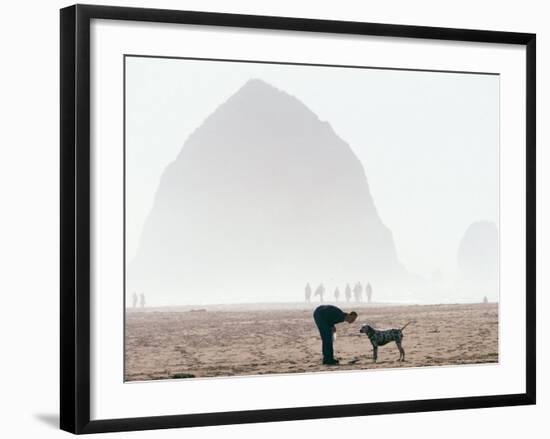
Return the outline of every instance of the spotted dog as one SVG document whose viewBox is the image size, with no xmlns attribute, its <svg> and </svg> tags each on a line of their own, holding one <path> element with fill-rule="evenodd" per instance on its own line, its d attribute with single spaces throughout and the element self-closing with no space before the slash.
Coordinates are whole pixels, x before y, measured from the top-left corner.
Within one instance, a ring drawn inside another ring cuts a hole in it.
<svg viewBox="0 0 550 439">
<path fill-rule="evenodd" d="M 399 350 L 400 354 L 399 361 L 405 361 L 405 352 L 401 344 L 403 337 L 402 331 L 412 322 L 409 322 L 400 329 L 377 330 L 366 324 L 362 326 L 359 332 L 367 335 L 373 347 L 373 361 L 376 362 L 378 350 L 378 346 L 382 346 L 390 342 L 395 342 Z"/>
</svg>

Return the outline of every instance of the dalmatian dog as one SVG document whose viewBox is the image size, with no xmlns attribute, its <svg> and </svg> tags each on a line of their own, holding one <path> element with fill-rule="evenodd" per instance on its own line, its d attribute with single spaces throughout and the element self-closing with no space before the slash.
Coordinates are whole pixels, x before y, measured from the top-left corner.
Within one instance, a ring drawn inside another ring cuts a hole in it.
<svg viewBox="0 0 550 439">
<path fill-rule="evenodd" d="M 412 322 L 409 322 L 400 329 L 395 329 L 379 330 L 372 328 L 369 324 L 364 324 L 361 328 L 359 332 L 367 335 L 373 347 L 373 361 L 376 362 L 377 360 L 378 346 L 382 346 L 390 342 L 395 342 L 399 350 L 400 354 L 399 361 L 405 361 L 405 352 L 401 344 L 403 337 L 402 331 Z"/>
</svg>

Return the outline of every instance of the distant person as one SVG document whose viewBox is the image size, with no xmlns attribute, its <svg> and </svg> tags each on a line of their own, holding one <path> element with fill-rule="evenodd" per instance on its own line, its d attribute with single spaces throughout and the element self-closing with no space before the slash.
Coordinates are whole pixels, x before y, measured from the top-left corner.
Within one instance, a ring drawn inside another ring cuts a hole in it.
<svg viewBox="0 0 550 439">
<path fill-rule="evenodd" d="M 339 289 L 337 286 L 334 292 L 335 301 L 339 302 L 340 293 Z"/>
<path fill-rule="evenodd" d="M 310 303 L 311 299 L 312 290 L 310 285 L 308 282 L 305 288 L 305 299 L 306 303 Z"/>
<path fill-rule="evenodd" d="M 323 284 L 321 283 L 317 288 L 314 294 L 315 296 L 319 296 L 320 301 L 322 304 L 323 300 L 325 291 L 325 288 Z"/>
<path fill-rule="evenodd" d="M 340 364 L 338 360 L 334 358 L 333 347 L 333 336 L 336 331 L 335 324 L 345 321 L 352 324 L 357 318 L 357 313 L 353 311 L 349 313 L 345 313 L 339 308 L 333 305 L 320 305 L 314 310 L 313 315 L 314 321 L 318 328 L 322 342 L 322 348 L 323 364 L 328 365 L 335 365 Z"/>
<path fill-rule="evenodd" d="M 351 299 L 352 293 L 351 286 L 350 288 L 349 282 L 346 286 L 345 290 L 345 294 L 346 302 L 348 302 L 349 303 Z"/>
<path fill-rule="evenodd" d="M 354 290 L 353 290 L 356 302 L 361 302 L 362 300 L 362 296 L 363 288 L 360 282 L 359 282 L 354 286 Z"/>
<path fill-rule="evenodd" d="M 141 293 L 140 296 L 140 307 L 143 308 L 145 307 L 145 297 L 144 293 Z"/>
<path fill-rule="evenodd" d="M 488 299 L 487 296 L 484 296 L 483 301 L 484 304 L 487 304 L 488 303 Z"/>
<path fill-rule="evenodd" d="M 373 293 L 371 284 L 369 283 L 367 283 L 367 285 L 365 289 L 367 297 L 368 304 L 372 302 L 372 293 Z"/>
<path fill-rule="evenodd" d="M 137 292 L 133 292 L 132 299 L 132 308 L 136 308 L 137 306 L 138 301 L 138 297 L 136 293 Z"/>
</svg>

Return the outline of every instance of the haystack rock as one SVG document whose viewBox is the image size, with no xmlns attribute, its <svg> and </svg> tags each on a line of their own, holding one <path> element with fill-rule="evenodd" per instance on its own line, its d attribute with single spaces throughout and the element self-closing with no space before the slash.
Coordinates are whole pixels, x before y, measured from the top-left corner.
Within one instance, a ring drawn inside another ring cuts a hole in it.
<svg viewBox="0 0 550 439">
<path fill-rule="evenodd" d="M 406 273 L 398 260 L 391 232 L 383 224 L 376 210 L 362 165 L 348 145 L 336 134 L 328 123 L 321 120 L 298 99 L 260 80 L 250 80 L 213 112 L 187 140 L 176 159 L 163 172 L 151 211 L 146 221 L 137 253 L 128 270 L 128 288 L 147 292 L 149 299 L 161 304 L 256 302 L 300 300 L 305 282 L 316 284 L 323 282 L 391 281 Z"/>
</svg>

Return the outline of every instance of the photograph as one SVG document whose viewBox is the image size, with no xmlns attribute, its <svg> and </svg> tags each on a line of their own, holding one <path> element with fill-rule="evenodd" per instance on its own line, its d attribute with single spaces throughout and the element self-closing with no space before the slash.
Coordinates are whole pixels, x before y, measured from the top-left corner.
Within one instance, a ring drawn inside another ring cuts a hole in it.
<svg viewBox="0 0 550 439">
<path fill-rule="evenodd" d="M 93 1 L 86 3 L 32 1 L 4 2 L 2 92 L 2 221 L 0 290 L 5 298 L 1 325 L 3 438 L 58 439 L 80 434 L 100 438 L 209 439 L 342 439 L 346 437 L 426 439 L 520 438 L 548 430 L 550 379 L 540 379 L 550 360 L 550 300 L 542 300 L 550 287 L 550 232 L 543 229 L 550 216 L 550 152 L 544 153 L 544 139 L 550 140 L 550 87 L 543 86 L 550 67 L 550 3 L 465 0 L 452 4 L 429 0 L 383 2 L 266 0 Z"/>
<path fill-rule="evenodd" d="M 492 72 L 399 69 L 378 65 L 325 65 L 257 60 L 194 58 L 123 54 L 124 143 L 124 294 L 124 382 L 346 371 L 448 366 L 457 367 L 499 363 L 500 74 Z"/>
</svg>

